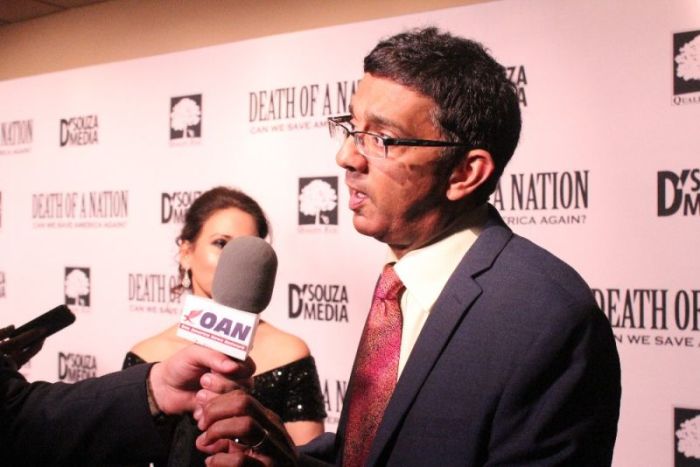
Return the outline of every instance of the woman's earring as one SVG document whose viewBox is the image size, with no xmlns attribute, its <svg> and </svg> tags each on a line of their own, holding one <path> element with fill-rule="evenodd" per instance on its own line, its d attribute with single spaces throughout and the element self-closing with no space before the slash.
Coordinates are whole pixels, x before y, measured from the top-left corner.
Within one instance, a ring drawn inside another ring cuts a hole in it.
<svg viewBox="0 0 700 467">
<path fill-rule="evenodd" d="M 185 268 L 181 282 L 182 287 L 185 289 L 189 289 L 191 285 L 191 282 L 189 274 L 189 268 Z"/>
</svg>

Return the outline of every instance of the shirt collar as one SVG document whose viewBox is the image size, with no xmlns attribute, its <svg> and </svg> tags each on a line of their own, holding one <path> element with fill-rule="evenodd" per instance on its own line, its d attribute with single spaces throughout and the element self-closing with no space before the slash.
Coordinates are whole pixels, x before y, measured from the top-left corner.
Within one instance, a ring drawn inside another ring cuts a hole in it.
<svg viewBox="0 0 700 467">
<path fill-rule="evenodd" d="M 389 251 L 389 261 L 396 261 L 395 271 L 410 293 L 419 303 L 424 310 L 430 310 L 436 301 L 450 277 L 466 253 L 476 240 L 485 223 L 487 215 L 486 209 L 480 209 L 472 215 L 468 221 L 464 222 L 451 234 L 434 243 L 409 252 L 397 261 L 395 255 Z"/>
</svg>

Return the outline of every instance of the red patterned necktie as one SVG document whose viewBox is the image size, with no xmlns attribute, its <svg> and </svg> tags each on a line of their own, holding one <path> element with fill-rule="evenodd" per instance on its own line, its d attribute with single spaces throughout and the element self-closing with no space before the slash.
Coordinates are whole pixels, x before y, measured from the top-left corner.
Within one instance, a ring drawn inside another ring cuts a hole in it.
<svg viewBox="0 0 700 467">
<path fill-rule="evenodd" d="M 352 376 L 353 385 L 349 399 L 348 418 L 343 451 L 343 467 L 356 467 L 364 465 L 383 414 L 396 385 L 401 342 L 402 318 L 399 301 L 405 287 L 395 272 L 392 264 L 387 264 L 376 286 L 370 311 L 368 315 L 358 349 Z"/>
</svg>

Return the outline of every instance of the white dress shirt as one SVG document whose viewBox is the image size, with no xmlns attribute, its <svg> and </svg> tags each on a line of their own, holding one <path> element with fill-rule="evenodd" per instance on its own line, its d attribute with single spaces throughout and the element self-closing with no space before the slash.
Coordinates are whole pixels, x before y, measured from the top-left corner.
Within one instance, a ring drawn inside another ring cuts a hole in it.
<svg viewBox="0 0 700 467">
<path fill-rule="evenodd" d="M 476 240 L 485 220 L 486 214 L 485 209 L 479 211 L 473 218 L 477 218 L 459 230 L 440 240 L 422 248 L 410 251 L 397 261 L 393 253 L 389 252 L 389 261 L 396 261 L 395 270 L 406 288 L 401 298 L 400 305 L 403 317 L 401 346 L 398 373 L 400 375 L 424 325 L 435 303 L 450 277 L 466 253 Z"/>
</svg>

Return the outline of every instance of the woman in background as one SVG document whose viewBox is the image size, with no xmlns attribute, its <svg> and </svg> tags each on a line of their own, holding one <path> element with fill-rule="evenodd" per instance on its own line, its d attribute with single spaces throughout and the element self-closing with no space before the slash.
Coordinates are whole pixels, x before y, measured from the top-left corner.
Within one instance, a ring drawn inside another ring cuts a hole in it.
<svg viewBox="0 0 700 467">
<path fill-rule="evenodd" d="M 250 356 L 256 364 L 252 394 L 264 405 L 279 415 L 295 443 L 300 446 L 323 433 L 323 421 L 326 415 L 316 367 L 308 347 L 302 339 L 279 329 L 261 319 L 255 335 Z M 269 223 L 264 213 L 256 201 L 240 191 L 224 187 L 216 187 L 204 193 L 193 202 L 186 214 L 183 228 L 176 241 L 179 247 L 179 270 L 180 284 L 175 291 L 180 294 L 187 292 L 210 299 L 213 278 L 221 250 L 230 239 L 242 236 L 256 236 L 267 239 L 269 232 Z M 125 358 L 124 368 L 142 362 L 162 361 L 190 342 L 176 336 L 177 323 L 162 332 L 135 345 Z M 187 420 L 179 422 L 167 465 L 189 465 L 191 461 L 189 451 L 194 449 L 195 425 L 187 416 Z"/>
</svg>

